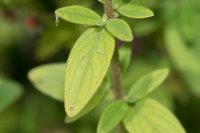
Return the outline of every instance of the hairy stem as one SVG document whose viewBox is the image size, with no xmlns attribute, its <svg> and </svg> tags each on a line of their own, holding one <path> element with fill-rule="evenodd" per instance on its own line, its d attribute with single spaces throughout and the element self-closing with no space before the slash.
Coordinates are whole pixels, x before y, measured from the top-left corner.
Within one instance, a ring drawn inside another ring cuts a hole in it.
<svg viewBox="0 0 200 133">
<path fill-rule="evenodd" d="M 115 48 L 115 50 L 113 56 L 111 64 L 112 66 L 113 83 L 113 86 L 115 90 L 115 97 L 116 99 L 120 99 L 122 96 L 122 90 L 121 79 L 121 75 L 120 75 L 121 73 L 119 63 L 119 47 L 116 43 Z M 109 19 L 114 18 L 114 12 L 112 2 L 112 0 L 105 0 L 104 7 L 105 13 L 108 18 Z"/>
<path fill-rule="evenodd" d="M 113 55 L 111 65 L 112 65 L 113 85 L 115 94 L 115 98 L 116 100 L 122 98 L 123 95 L 122 94 L 121 76 L 121 72 L 119 62 L 119 47 L 117 43 L 116 42 L 115 47 L 114 53 Z M 105 0 L 104 7 L 105 13 L 108 19 L 110 19 L 114 18 L 114 11 L 112 3 L 112 0 Z M 124 131 L 123 129 L 123 125 L 121 124 L 117 127 L 118 133 L 122 133 Z"/>
<path fill-rule="evenodd" d="M 121 79 L 121 75 L 119 63 L 119 48 L 117 43 L 115 46 L 115 48 L 111 64 L 112 66 L 113 83 L 113 84 L 115 91 L 115 97 L 116 99 L 120 99 L 122 96 L 122 90 Z M 104 7 L 105 13 L 108 19 L 110 19 L 114 18 L 114 12 L 112 2 L 112 0 L 105 0 Z"/>
<path fill-rule="evenodd" d="M 120 99 L 122 96 L 122 90 L 121 79 L 121 75 L 119 63 L 119 48 L 117 43 L 115 46 L 115 50 L 113 56 L 111 64 L 112 66 L 113 83 L 113 84 L 115 91 L 115 97 L 116 99 Z"/>
</svg>

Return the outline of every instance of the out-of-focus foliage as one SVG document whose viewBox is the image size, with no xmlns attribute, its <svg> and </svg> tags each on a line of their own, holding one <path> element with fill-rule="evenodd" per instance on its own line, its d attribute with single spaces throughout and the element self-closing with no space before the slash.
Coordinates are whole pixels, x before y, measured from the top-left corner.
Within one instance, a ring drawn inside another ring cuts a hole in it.
<svg viewBox="0 0 200 133">
<path fill-rule="evenodd" d="M 0 114 L 3 111 L 17 100 L 22 93 L 22 89 L 21 85 L 20 85 L 17 83 L 12 81 L 1 79 L 0 80 Z"/>
<path fill-rule="evenodd" d="M 25 90 L 19 102 L 15 102 L 15 105 L 11 105 L 0 114 L 0 132 L 5 133 L 11 133 L 15 132 L 26 133 L 61 133 L 65 132 L 86 133 L 92 133 L 96 132 L 97 123 L 100 114 L 112 97 L 112 93 L 94 110 L 73 124 L 64 124 L 65 115 L 62 104 L 36 92 L 27 80 L 26 73 L 32 68 L 44 63 L 61 61 L 65 62 L 68 54 L 76 39 L 86 27 L 69 23 L 65 23 L 61 19 L 58 27 L 55 26 L 55 16 L 54 12 L 58 7 L 73 5 L 83 5 L 94 10 L 100 14 L 104 14 L 98 9 L 102 9 L 102 4 L 95 0 L 51 0 L 47 1 L 41 0 L 0 0 L 0 73 L 11 79 L 13 79 L 22 84 Z M 134 39 L 133 43 L 121 45 L 121 55 L 122 68 L 129 68 L 122 74 L 124 92 L 128 93 L 128 88 L 141 77 L 154 70 L 168 66 L 171 70 L 170 75 L 163 85 L 159 86 L 159 89 L 151 93 L 150 97 L 172 110 L 178 117 L 183 125 L 189 133 L 200 133 L 199 125 L 200 121 L 200 89 L 199 85 L 200 73 L 200 32 L 199 28 L 200 20 L 200 1 L 198 0 L 140 0 L 124 0 L 124 2 L 137 4 L 149 7 L 155 12 L 154 17 L 147 19 L 130 21 L 127 17 L 126 19 L 132 23 L 131 27 L 134 32 Z M 124 52 L 124 45 L 129 45 L 126 47 L 132 47 L 132 54 Z M 0 92 L 0 95 L 4 95 L 7 91 Z M 8 95 L 12 94 L 9 90 Z M 128 65 L 131 57 L 130 65 Z"/>
</svg>

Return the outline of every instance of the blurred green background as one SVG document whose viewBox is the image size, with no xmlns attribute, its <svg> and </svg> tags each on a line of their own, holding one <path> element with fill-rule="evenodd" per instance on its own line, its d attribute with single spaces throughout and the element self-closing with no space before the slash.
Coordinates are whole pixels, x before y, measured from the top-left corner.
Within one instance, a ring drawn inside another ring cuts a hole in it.
<svg viewBox="0 0 200 133">
<path fill-rule="evenodd" d="M 60 20 L 59 26 L 55 27 L 55 19 L 54 10 L 60 7 L 74 4 L 86 6 L 103 15 L 102 4 L 95 0 L 1 0 L 0 3 L 0 133 L 95 133 L 97 124 L 101 110 L 104 106 L 104 102 L 93 111 L 76 122 L 71 124 L 64 124 L 65 115 L 63 103 L 58 102 L 42 94 L 34 88 L 28 80 L 27 75 L 28 71 L 33 68 L 42 64 L 60 62 L 66 62 L 69 53 L 77 37 L 88 27 L 73 24 Z M 170 75 L 163 85 L 160 86 L 151 96 L 174 112 L 185 128 L 188 133 L 200 133 L 200 38 L 200 0 L 130 0 L 129 2 L 149 7 L 155 12 L 155 17 L 142 20 L 127 20 L 131 25 L 135 36 L 134 41 L 130 44 L 125 44 L 132 50 L 130 67 L 123 73 L 123 87 L 127 88 L 140 77 L 153 70 L 164 67 L 169 67 L 171 71 Z"/>
</svg>

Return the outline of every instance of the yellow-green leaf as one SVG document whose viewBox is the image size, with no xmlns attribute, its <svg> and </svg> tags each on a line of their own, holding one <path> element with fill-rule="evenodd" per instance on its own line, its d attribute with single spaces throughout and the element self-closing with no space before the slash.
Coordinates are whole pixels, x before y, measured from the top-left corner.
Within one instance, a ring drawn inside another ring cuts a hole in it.
<svg viewBox="0 0 200 133">
<path fill-rule="evenodd" d="M 163 82 L 166 78 L 169 72 L 169 70 L 167 69 L 161 69 L 154 71 L 148 74 L 141 78 L 135 83 L 133 85 L 130 90 L 128 94 L 128 100 L 130 103 L 134 103 L 137 100 L 143 98 L 149 94 L 150 93 Z"/>
<path fill-rule="evenodd" d="M 63 19 L 73 23 L 89 25 L 96 25 L 97 22 L 101 21 L 101 17 L 95 12 L 88 8 L 80 6 L 74 5 L 76 6 L 68 6 L 60 8 L 55 11 L 56 16 L 57 16 Z"/>
<path fill-rule="evenodd" d="M 66 71 L 65 86 L 65 108 L 66 112 L 69 117 L 72 117 L 78 114 L 88 102 L 92 97 L 97 90 L 103 79 L 107 71 L 113 54 L 115 43 L 115 42 L 112 36 L 103 29 L 99 28 L 91 28 L 82 34 L 80 38 L 78 39 L 73 48 L 68 59 Z"/>
<path fill-rule="evenodd" d="M 22 87 L 19 83 L 9 80 L 4 79 L 0 79 L 0 112 L 1 112 L 5 109 L 11 105 L 21 96 L 22 92 Z"/>
<path fill-rule="evenodd" d="M 133 133 L 186 133 L 184 129 L 180 123 L 174 115 L 167 109 L 154 100 L 150 99 L 146 99 L 136 103 L 135 105 L 131 106 L 130 107 L 129 111 L 125 117 L 123 121 L 124 125 L 128 132 Z"/>
<path fill-rule="evenodd" d="M 112 34 L 119 39 L 125 41 L 132 41 L 133 39 L 133 37 L 131 29 L 127 22 L 121 19 L 111 19 L 107 21 L 106 25 L 106 29 Z"/>
<path fill-rule="evenodd" d="M 122 6 L 118 9 L 118 11 L 120 14 L 130 18 L 135 18 L 139 19 L 142 18 L 146 18 L 154 16 L 154 13 L 149 9 L 145 7 L 137 5 L 131 4 L 127 4 Z"/>
<path fill-rule="evenodd" d="M 75 121 L 89 112 L 97 106 L 103 99 L 104 98 L 107 91 L 105 90 L 109 89 L 110 85 L 108 81 L 104 79 L 104 81 L 96 92 L 92 98 L 87 104 L 81 111 L 81 112 L 76 115 L 73 117 L 66 116 L 65 121 L 66 123 L 70 123 Z"/>
<path fill-rule="evenodd" d="M 37 89 L 41 92 L 57 100 L 62 101 L 64 100 L 64 83 L 65 71 L 66 67 L 65 63 L 59 63 L 55 64 L 49 64 L 37 67 L 33 69 L 28 73 L 28 77 L 29 79 L 33 84 L 36 88 Z"/>
<path fill-rule="evenodd" d="M 116 102 L 112 103 L 106 107 L 101 117 L 99 122 L 98 127 L 97 133 L 107 133 L 111 131 L 118 125 L 125 116 L 126 115 L 128 110 L 128 106 L 125 101 L 121 100 L 117 101 L 114 101 Z"/>
</svg>

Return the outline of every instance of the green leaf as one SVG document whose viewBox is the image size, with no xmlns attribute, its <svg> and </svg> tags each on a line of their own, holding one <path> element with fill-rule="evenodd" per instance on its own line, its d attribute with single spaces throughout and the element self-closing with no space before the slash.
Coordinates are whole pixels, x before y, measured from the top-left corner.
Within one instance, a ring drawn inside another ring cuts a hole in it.
<svg viewBox="0 0 200 133">
<path fill-rule="evenodd" d="M 161 105 L 157 102 L 151 99 L 146 99 L 136 103 L 136 105 L 130 107 L 129 111 L 123 121 L 124 125 L 128 132 L 133 133 L 186 133 L 180 123 L 172 113 L 163 106 Z"/>
<path fill-rule="evenodd" d="M 122 44 L 124 45 L 120 47 L 119 52 L 119 56 L 120 64 L 122 72 L 125 72 L 129 65 L 131 60 L 131 45 L 129 44 Z"/>
<path fill-rule="evenodd" d="M 89 102 L 88 101 L 87 105 L 81 110 L 82 111 L 73 117 L 70 117 L 66 116 L 65 121 L 66 123 L 70 123 L 75 121 L 92 110 L 102 101 L 105 96 L 105 95 L 107 91 L 106 91 L 110 86 L 110 84 L 106 81 L 108 80 L 104 80 L 104 82 L 102 83 L 100 87 Z"/>
<path fill-rule="evenodd" d="M 87 7 L 77 6 L 66 6 L 68 7 L 63 7 L 56 10 L 55 13 L 57 16 L 63 19 L 73 23 L 89 25 L 97 25 L 95 24 L 99 21 L 101 21 L 101 17 L 95 12 L 90 9 L 86 8 Z"/>
<path fill-rule="evenodd" d="M 119 8 L 121 6 L 122 2 L 122 0 L 112 0 L 113 6 L 115 9 Z"/>
<path fill-rule="evenodd" d="M 22 86 L 18 83 L 10 80 L 0 79 L 0 112 L 1 112 L 5 109 L 10 106 L 21 96 L 22 92 Z"/>
<path fill-rule="evenodd" d="M 107 21 L 106 25 L 106 29 L 112 34 L 119 39 L 125 41 L 132 41 L 133 39 L 133 37 L 131 29 L 127 22 L 121 19 L 111 19 Z"/>
<path fill-rule="evenodd" d="M 118 11 L 120 14 L 130 18 L 135 18 L 139 19 L 142 18 L 146 18 L 154 16 L 154 13 L 149 9 L 145 7 L 137 5 L 131 4 L 127 4 L 122 6 L 118 9 Z"/>
<path fill-rule="evenodd" d="M 56 55 L 64 46 L 69 40 L 73 38 L 74 34 L 75 33 L 76 33 L 74 29 L 73 28 L 73 33 L 70 32 L 69 28 L 63 27 L 64 26 L 60 26 L 58 27 L 52 28 L 49 30 L 44 32 L 42 36 L 38 39 L 37 47 L 36 48 L 36 53 L 37 59 L 41 60 L 45 60 L 50 58 Z M 54 38 L 56 39 L 53 39 Z"/>
<path fill-rule="evenodd" d="M 78 39 L 73 48 L 68 59 L 66 71 L 65 86 L 65 110 L 69 117 L 72 117 L 78 114 L 88 102 L 92 97 L 97 90 L 103 79 L 107 71 L 113 54 L 115 43 L 115 42 L 112 36 L 103 29 L 99 28 L 91 28 L 82 34 L 80 38 Z"/>
<path fill-rule="evenodd" d="M 166 27 L 164 36 L 165 38 L 166 48 L 173 63 L 176 68 L 181 74 L 182 76 L 190 87 L 192 91 L 195 95 L 200 96 L 199 82 L 200 74 L 200 66 L 199 59 L 186 43 L 185 43 L 183 38 L 181 36 L 179 31 L 178 31 L 176 23 L 172 22 L 171 24 Z M 174 45 L 175 44 L 177 45 Z"/>
<path fill-rule="evenodd" d="M 150 93 L 163 82 L 166 78 L 169 72 L 169 70 L 167 69 L 158 69 L 160 70 L 153 71 L 153 72 L 148 74 L 141 78 L 134 84 L 133 85 L 130 90 L 128 94 L 128 100 L 130 103 L 134 103 L 136 100 L 144 98 L 144 97 Z"/>
<path fill-rule="evenodd" d="M 101 3 L 104 3 L 105 0 L 97 0 Z"/>
<path fill-rule="evenodd" d="M 43 93 L 59 101 L 64 101 L 64 83 L 65 73 L 66 65 L 63 63 L 58 63 L 56 64 L 50 64 L 37 67 L 33 69 L 28 73 L 28 77 L 29 79 L 38 90 Z"/>
<path fill-rule="evenodd" d="M 127 104 L 122 100 L 118 100 L 120 101 L 114 101 L 116 102 L 112 103 L 106 107 L 101 117 L 98 125 L 98 129 L 97 133 L 107 133 L 109 132 L 117 126 L 125 116 L 127 114 L 128 108 Z"/>
</svg>

